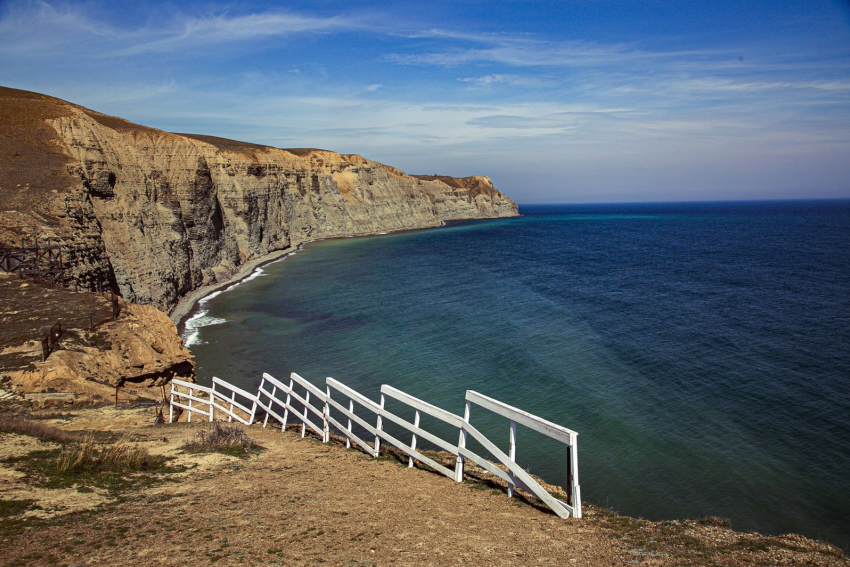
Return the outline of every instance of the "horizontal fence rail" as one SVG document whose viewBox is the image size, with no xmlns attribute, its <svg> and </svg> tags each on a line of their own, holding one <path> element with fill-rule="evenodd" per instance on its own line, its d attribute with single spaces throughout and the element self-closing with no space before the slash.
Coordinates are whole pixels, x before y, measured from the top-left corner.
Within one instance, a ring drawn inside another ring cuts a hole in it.
<svg viewBox="0 0 850 567">
<path fill-rule="evenodd" d="M 562 518 L 581 518 L 581 505 L 576 432 L 474 391 L 467 390 L 463 418 L 387 385 L 381 385 L 379 404 L 332 378 L 327 377 L 324 391 L 294 372 L 287 383 L 264 372 L 257 393 L 253 394 L 214 376 L 211 388 L 179 380 L 172 380 L 170 422 L 174 420 L 174 406 L 188 411 L 187 421 L 191 421 L 193 412 L 213 422 L 217 409 L 220 416 L 249 425 L 254 422 L 258 408 L 264 412 L 263 427 L 267 426 L 270 416 L 278 421 L 284 431 L 290 418 L 301 423 L 301 437 L 306 436 L 308 429 L 316 433 L 326 443 L 330 441 L 331 426 L 345 438 L 347 448 L 353 443 L 375 458 L 379 456 L 382 441 L 408 455 L 408 466 L 413 467 L 416 460 L 457 482 L 463 482 L 464 463 L 468 460 L 507 483 L 509 498 L 517 488 L 543 502 Z M 516 436 L 518 424 L 566 445 L 567 502 L 555 498 L 516 462 Z M 471 409 L 473 405 L 510 420 L 508 454 L 501 450 L 471 423 Z M 455 445 L 422 428 L 419 420 L 423 414 L 435 418 L 457 430 L 459 442 Z M 417 442 L 425 440 L 456 459 L 454 468 L 449 468 L 417 450 Z M 385 409 L 387 397 L 414 410 L 414 418 L 412 422 Z M 466 447 L 467 438 L 473 439 L 491 454 L 497 464 L 477 454 Z M 385 430 L 384 423 L 391 423 L 411 433 L 410 441 L 406 442 Z M 367 440 L 353 430 L 355 424 L 375 439 Z"/>
<path fill-rule="evenodd" d="M 253 423 L 257 405 L 256 396 L 221 379 L 214 377 L 212 387 L 207 387 L 177 379 L 171 379 L 169 422 L 174 422 L 174 407 L 188 411 L 187 421 L 191 422 L 193 413 L 203 416 L 209 421 L 213 421 L 216 409 L 230 421 L 236 420 L 247 425 Z"/>
</svg>

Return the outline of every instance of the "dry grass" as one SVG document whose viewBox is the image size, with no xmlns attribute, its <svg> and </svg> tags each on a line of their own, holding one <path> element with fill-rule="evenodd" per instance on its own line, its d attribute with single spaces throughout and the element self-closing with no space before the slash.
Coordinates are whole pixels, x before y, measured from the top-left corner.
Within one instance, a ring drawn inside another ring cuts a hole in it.
<svg viewBox="0 0 850 567">
<path fill-rule="evenodd" d="M 18 417 L 8 416 L 0 416 L 0 433 L 12 433 L 34 437 L 46 441 L 54 441 L 60 443 L 68 443 L 78 441 L 79 437 L 77 434 L 71 433 L 55 427 L 45 424 Z"/>
<path fill-rule="evenodd" d="M 147 470 L 159 466 L 161 459 L 153 458 L 143 446 L 131 445 L 127 437 L 123 437 L 113 444 L 100 444 L 96 442 L 93 434 L 89 434 L 79 443 L 64 447 L 56 463 L 56 473 L 61 475 L 102 472 L 126 472 Z"/>
<path fill-rule="evenodd" d="M 191 452 L 219 452 L 236 456 L 247 456 L 257 453 L 264 448 L 255 443 L 254 439 L 247 435 L 240 425 L 216 423 L 198 432 L 192 440 L 184 445 L 184 449 Z"/>
</svg>

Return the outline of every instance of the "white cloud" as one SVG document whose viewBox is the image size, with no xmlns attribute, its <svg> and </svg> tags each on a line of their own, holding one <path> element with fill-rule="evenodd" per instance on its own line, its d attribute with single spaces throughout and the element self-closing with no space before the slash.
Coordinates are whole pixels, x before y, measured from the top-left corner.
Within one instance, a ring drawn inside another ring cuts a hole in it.
<svg viewBox="0 0 850 567">
<path fill-rule="evenodd" d="M 460 78 L 459 81 L 473 84 L 478 87 L 482 87 L 486 88 L 499 84 L 528 88 L 534 88 L 555 87 L 563 82 L 549 78 L 543 77 L 524 76 L 508 74 L 491 74 L 486 76 Z"/>
<path fill-rule="evenodd" d="M 283 13 L 257 13 L 242 16 L 216 15 L 203 17 L 187 18 L 179 24 L 163 31 L 160 38 L 157 33 L 152 33 L 153 39 L 140 41 L 115 53 L 119 55 L 132 55 L 150 52 L 167 52 L 216 44 L 225 44 L 259 40 L 310 32 L 317 33 L 365 28 L 362 24 L 340 16 L 320 18 Z"/>
<path fill-rule="evenodd" d="M 365 23 L 343 16 L 317 17 L 277 11 L 258 12 L 240 15 L 221 13 L 193 16 L 177 15 L 129 28 L 99 19 L 92 10 L 82 6 L 65 5 L 59 6 L 42 1 L 11 3 L 0 23 L 0 48 L 7 53 L 52 54 L 63 48 L 97 57 L 132 56 L 151 53 L 182 53 L 187 50 L 218 45 L 229 45 L 308 33 L 326 33 L 339 31 L 369 29 Z"/>
</svg>

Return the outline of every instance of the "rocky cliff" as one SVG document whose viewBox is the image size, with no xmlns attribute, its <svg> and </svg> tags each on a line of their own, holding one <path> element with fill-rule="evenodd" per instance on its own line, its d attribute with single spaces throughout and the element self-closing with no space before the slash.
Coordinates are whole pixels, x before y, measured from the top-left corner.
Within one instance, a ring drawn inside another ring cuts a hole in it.
<svg viewBox="0 0 850 567">
<path fill-rule="evenodd" d="M 175 377 L 186 380 L 193 380 L 194 368 L 192 356 L 179 337 L 175 325 L 167 315 L 152 305 L 134 305 L 119 300 L 119 313 L 115 314 L 109 294 L 75 292 L 63 289 L 52 290 L 0 273 L 0 388 L 22 395 L 62 392 L 75 394 L 75 403 L 95 403 L 112 400 L 118 387 L 121 401 L 143 398 L 158 400 L 162 395 L 159 387 Z M 45 361 L 42 345 L 46 327 L 55 324 L 60 327 L 56 342 Z"/>
<path fill-rule="evenodd" d="M 153 304 L 165 310 L 172 309 L 180 297 L 194 289 L 228 279 L 246 262 L 310 239 L 439 225 L 444 220 L 516 216 L 517 204 L 494 188 L 488 177 L 479 176 L 459 179 L 439 176 L 410 176 L 399 170 L 358 156 L 313 149 L 280 149 L 205 136 L 174 134 L 133 124 L 50 97 L 0 87 L 0 242 L 10 243 L 35 232 L 63 239 L 64 254 L 77 280 L 92 288 L 103 282 L 132 302 Z"/>
</svg>

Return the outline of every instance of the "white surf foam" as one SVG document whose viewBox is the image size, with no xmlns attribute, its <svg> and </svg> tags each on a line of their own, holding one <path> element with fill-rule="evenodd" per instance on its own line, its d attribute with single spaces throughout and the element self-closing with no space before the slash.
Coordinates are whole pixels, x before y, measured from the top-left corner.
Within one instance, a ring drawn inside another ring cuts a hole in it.
<svg viewBox="0 0 850 567">
<path fill-rule="evenodd" d="M 198 301 L 198 311 L 185 322 L 183 332 L 181 337 L 187 347 L 198 344 L 204 344 L 200 337 L 200 329 L 207 326 L 222 324 L 227 322 L 226 319 L 208 316 L 208 311 L 205 307 L 205 304 L 214 298 L 237 287 L 242 284 L 253 280 L 266 274 L 263 267 L 257 267 L 250 275 L 224 288 L 215 291 L 205 296 Z M 297 245 L 295 250 L 286 254 L 279 258 L 264 265 L 268 265 L 282 261 L 288 257 L 302 250 L 305 243 Z"/>
<path fill-rule="evenodd" d="M 204 327 L 226 323 L 227 319 L 209 316 L 207 309 L 201 309 L 184 324 L 184 332 L 182 337 L 187 347 L 198 344 L 203 344 L 200 338 L 200 329 Z"/>
</svg>

